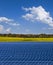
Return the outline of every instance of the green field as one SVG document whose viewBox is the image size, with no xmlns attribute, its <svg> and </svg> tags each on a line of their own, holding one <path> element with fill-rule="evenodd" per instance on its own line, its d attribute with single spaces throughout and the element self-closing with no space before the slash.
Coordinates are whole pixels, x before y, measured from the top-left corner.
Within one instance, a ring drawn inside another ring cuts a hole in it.
<svg viewBox="0 0 53 65">
<path fill-rule="evenodd" d="M 53 42 L 53 38 L 23 38 L 11 37 L 0 37 L 0 42 Z"/>
</svg>

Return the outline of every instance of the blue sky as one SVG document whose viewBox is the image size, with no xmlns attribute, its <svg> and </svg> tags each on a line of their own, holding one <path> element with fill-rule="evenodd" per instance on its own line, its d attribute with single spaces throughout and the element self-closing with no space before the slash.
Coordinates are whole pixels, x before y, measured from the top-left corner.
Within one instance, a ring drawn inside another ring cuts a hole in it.
<svg viewBox="0 0 53 65">
<path fill-rule="evenodd" d="M 53 32 L 53 0 L 0 0 L 0 33 L 17 33 L 21 34 L 19 33 L 24 34 L 32 34 L 45 33 L 52 34 Z"/>
</svg>

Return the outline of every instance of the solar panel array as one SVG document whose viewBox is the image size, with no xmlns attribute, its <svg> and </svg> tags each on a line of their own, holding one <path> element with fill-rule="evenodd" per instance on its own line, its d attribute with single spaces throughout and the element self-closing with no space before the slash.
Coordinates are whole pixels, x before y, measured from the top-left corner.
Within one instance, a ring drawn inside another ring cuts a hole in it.
<svg viewBox="0 0 53 65">
<path fill-rule="evenodd" d="M 0 65 L 53 65 L 53 45 L 44 45 L 38 44 L 40 45 L 34 44 L 29 45 L 31 44 L 0 44 Z"/>
</svg>

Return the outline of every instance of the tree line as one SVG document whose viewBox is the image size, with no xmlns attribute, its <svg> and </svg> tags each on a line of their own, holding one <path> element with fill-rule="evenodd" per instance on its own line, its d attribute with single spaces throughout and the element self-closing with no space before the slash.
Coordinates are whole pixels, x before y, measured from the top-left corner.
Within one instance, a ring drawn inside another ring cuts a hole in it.
<svg viewBox="0 0 53 65">
<path fill-rule="evenodd" d="M 0 34 L 0 37 L 20 37 L 23 38 L 21 37 L 26 38 L 53 38 L 53 34 L 14 34 L 8 33 L 10 34 Z"/>
</svg>

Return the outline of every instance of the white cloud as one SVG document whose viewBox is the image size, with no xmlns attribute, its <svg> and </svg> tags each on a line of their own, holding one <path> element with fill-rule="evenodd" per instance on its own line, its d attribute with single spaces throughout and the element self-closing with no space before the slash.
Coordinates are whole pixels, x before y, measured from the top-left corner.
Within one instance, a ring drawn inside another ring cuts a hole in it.
<svg viewBox="0 0 53 65">
<path fill-rule="evenodd" d="M 0 17 L 0 22 L 9 22 L 14 20 L 12 19 L 10 19 L 6 17 Z"/>
<path fill-rule="evenodd" d="M 11 28 L 7 28 L 6 31 L 7 33 L 11 33 Z"/>
<path fill-rule="evenodd" d="M 44 30 L 53 30 L 53 27 L 48 27 L 50 28 L 41 28 Z"/>
<path fill-rule="evenodd" d="M 2 32 L 4 28 L 3 25 L 0 25 L 0 32 Z"/>
<path fill-rule="evenodd" d="M 53 30 L 53 28 L 48 28 L 49 30 Z"/>
<path fill-rule="evenodd" d="M 30 32 L 30 30 L 28 29 L 26 29 L 25 32 Z"/>
<path fill-rule="evenodd" d="M 0 33 L 11 33 L 12 31 L 11 27 L 12 28 L 16 26 L 19 27 L 21 25 L 13 19 L 12 19 L 5 17 L 0 17 L 0 24 L 4 22 L 6 25 L 10 25 L 11 28 L 4 29 L 6 28 L 3 28 L 7 26 L 1 25 L 0 26 Z"/>
<path fill-rule="evenodd" d="M 10 25 L 15 26 L 20 26 L 20 24 L 15 22 L 15 20 L 14 19 L 10 19 L 6 17 L 0 17 L 0 22 L 3 22 Z"/>
<path fill-rule="evenodd" d="M 22 9 L 26 11 L 26 12 L 32 9 L 30 8 L 26 8 L 22 7 Z"/>
<path fill-rule="evenodd" d="M 28 13 L 26 13 L 28 14 L 21 16 L 27 20 L 29 20 L 33 21 L 33 15 Z"/>
<path fill-rule="evenodd" d="M 8 23 L 9 25 L 16 26 L 20 26 L 20 24 L 18 23 L 10 23 L 12 22 Z"/>
<path fill-rule="evenodd" d="M 51 26 L 53 26 L 53 19 L 50 15 L 50 13 L 45 10 L 42 6 L 38 6 L 38 7 L 24 8 L 25 7 L 21 8 L 27 12 L 25 15 L 21 16 L 27 20 L 34 22 L 39 21 L 43 23 L 45 23 Z"/>
</svg>

